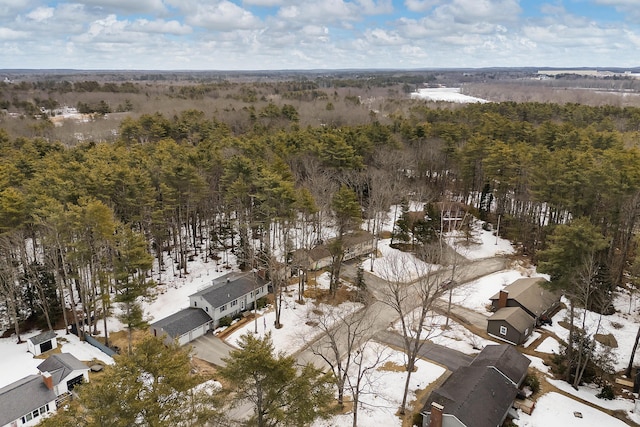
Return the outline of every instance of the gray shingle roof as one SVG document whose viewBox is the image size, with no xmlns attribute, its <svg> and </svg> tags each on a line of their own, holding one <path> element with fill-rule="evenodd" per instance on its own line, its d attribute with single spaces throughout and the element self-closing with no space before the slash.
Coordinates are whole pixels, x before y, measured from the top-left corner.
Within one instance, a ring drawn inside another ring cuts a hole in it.
<svg viewBox="0 0 640 427">
<path fill-rule="evenodd" d="M 49 390 L 44 383 L 42 377 L 36 374 L 28 376 L 19 380 L 0 389 L 0 425 L 5 425 L 34 410 L 41 407 L 50 402 L 55 400 L 56 396 L 53 390 Z"/>
<path fill-rule="evenodd" d="M 56 333 L 53 331 L 46 331 L 28 339 L 35 345 L 38 345 L 42 343 L 50 340 L 56 337 Z"/>
<path fill-rule="evenodd" d="M 294 252 L 294 259 L 299 265 L 304 259 L 306 255 L 311 261 L 318 261 L 332 256 L 329 248 L 330 244 L 337 239 L 333 238 L 328 240 L 325 244 L 315 246 L 311 250 L 299 249 Z M 361 230 L 356 232 L 348 234 L 343 237 L 343 247 L 346 249 L 365 242 L 373 242 L 374 237 L 371 233 Z"/>
<path fill-rule="evenodd" d="M 54 354 L 50 356 L 37 367 L 41 372 L 49 372 L 52 376 L 54 385 L 59 384 L 61 380 L 67 377 L 72 372 L 78 370 L 84 370 L 88 371 L 89 367 L 71 354 L 67 353 L 62 353 L 58 354 Z"/>
<path fill-rule="evenodd" d="M 429 413 L 431 409 L 431 404 L 435 401 L 444 407 L 443 413 L 452 415 L 459 419 L 464 425 L 478 427 L 494 427 L 501 424 L 505 415 L 511 406 L 518 390 L 514 383 L 518 384 L 525 375 L 530 362 L 528 358 L 520 353 L 512 345 L 488 345 L 480 352 L 468 367 L 459 368 L 437 389 L 432 392 L 423 408 L 423 413 Z"/>
<path fill-rule="evenodd" d="M 505 321 L 522 333 L 524 333 L 527 328 L 531 328 L 533 325 L 533 319 L 526 311 L 519 307 L 505 307 L 496 311 L 493 315 L 488 318 L 488 321 Z"/>
<path fill-rule="evenodd" d="M 453 415 L 465 425 L 471 427 L 494 427 L 500 425 L 517 394 L 517 388 L 504 376 L 496 370 L 492 368 L 476 366 L 461 367 L 449 377 L 440 388 L 433 391 L 423 411 L 430 412 L 431 403 L 435 401 L 444 407 L 443 413 Z"/>
<path fill-rule="evenodd" d="M 531 278 L 520 278 L 504 288 L 505 291 L 508 291 L 508 298 L 516 301 L 528 310 L 538 316 L 551 307 L 559 300 L 559 295 L 546 289 L 541 286 L 543 283 L 547 282 L 545 278 L 541 277 L 535 277 Z M 499 292 L 490 299 L 495 300 L 499 299 Z"/>
<path fill-rule="evenodd" d="M 164 330 L 171 338 L 176 338 L 200 326 L 212 321 L 212 318 L 203 310 L 199 308 L 186 308 L 163 319 L 159 320 L 151 325 L 151 327 Z"/>
<path fill-rule="evenodd" d="M 475 357 L 470 366 L 483 366 L 494 367 L 507 377 L 517 385 L 522 381 L 527 372 L 528 367 L 530 364 L 530 360 L 511 345 L 504 345 L 488 345 Z"/>
<path fill-rule="evenodd" d="M 215 280 L 213 285 L 189 296 L 190 300 L 196 297 L 203 297 L 214 309 L 233 301 L 242 296 L 249 293 L 254 289 L 267 284 L 268 282 L 252 272 L 246 273 L 230 273 Z"/>
</svg>

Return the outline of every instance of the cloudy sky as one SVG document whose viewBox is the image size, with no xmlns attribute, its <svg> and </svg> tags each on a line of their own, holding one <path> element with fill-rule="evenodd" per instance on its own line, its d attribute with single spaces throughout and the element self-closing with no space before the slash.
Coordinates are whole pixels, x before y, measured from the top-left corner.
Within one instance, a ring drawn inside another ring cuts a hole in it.
<svg viewBox="0 0 640 427">
<path fill-rule="evenodd" d="M 483 67 L 495 66 L 626 67 L 640 66 L 640 0 L 165 0 L 0 0 L 0 68 L 24 68 L 224 70 Z"/>
</svg>

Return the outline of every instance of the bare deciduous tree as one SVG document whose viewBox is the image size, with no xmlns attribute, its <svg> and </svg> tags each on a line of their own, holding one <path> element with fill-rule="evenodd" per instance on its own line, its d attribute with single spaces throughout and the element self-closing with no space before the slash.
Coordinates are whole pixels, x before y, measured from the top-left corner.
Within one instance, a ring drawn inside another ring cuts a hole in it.
<svg viewBox="0 0 640 427">
<path fill-rule="evenodd" d="M 438 247 L 433 247 L 425 250 L 422 256 L 428 262 L 424 262 L 414 257 L 389 257 L 383 268 L 383 277 L 386 282 L 383 302 L 395 310 L 399 318 L 399 327 L 403 342 L 403 350 L 406 356 L 406 366 L 407 373 L 400 413 L 405 414 L 410 380 L 417 359 L 426 339 L 438 333 L 433 321 L 433 310 L 436 302 L 443 292 L 441 284 L 443 278 L 434 275 L 435 266 L 429 262 L 437 263 L 440 258 Z"/>
</svg>

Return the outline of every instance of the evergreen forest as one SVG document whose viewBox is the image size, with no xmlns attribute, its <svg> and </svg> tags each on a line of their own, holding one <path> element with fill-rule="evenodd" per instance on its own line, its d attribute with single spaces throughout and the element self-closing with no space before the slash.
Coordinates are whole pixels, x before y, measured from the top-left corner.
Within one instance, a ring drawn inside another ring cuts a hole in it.
<svg viewBox="0 0 640 427">
<path fill-rule="evenodd" d="M 388 115 L 382 123 L 373 114 L 366 123 L 340 126 L 301 126 L 296 123 L 297 111 L 292 105 L 271 105 L 271 115 L 287 122 L 287 126 L 258 126 L 241 133 L 212 113 L 191 109 L 169 116 L 158 113 L 123 119 L 114 141 L 80 143 L 70 146 L 42 137 L 12 137 L 0 128 L 0 262 L 3 320 L 18 334 L 24 321 L 50 327 L 60 320 L 63 305 L 81 303 L 82 313 L 64 311 L 64 325 L 89 330 L 110 314 L 114 303 L 126 306 L 124 323 L 134 330 L 142 320 L 137 300 L 149 293 L 168 268 L 179 274 L 189 273 L 189 259 L 200 254 L 224 264 L 225 254 L 233 251 L 244 269 L 281 257 L 276 261 L 290 264 L 292 251 L 328 237 L 322 227 L 340 222 L 336 196 L 347 188 L 358 202 L 364 226 L 375 234 L 391 206 L 412 201 L 427 204 L 454 199 L 467 205 L 475 215 L 496 227 L 500 218 L 500 234 L 516 242 L 522 254 L 537 260 L 537 254 L 546 250 L 554 230 L 579 218 L 591 225 L 606 243 L 597 252 L 602 284 L 608 288 L 633 283 L 637 244 L 634 234 L 640 203 L 639 108 L 569 104 L 505 102 L 469 105 L 455 108 L 414 103 L 404 114 Z M 291 238 L 290 230 L 315 224 L 316 235 L 305 243 Z M 263 257 L 257 257 L 249 241 L 260 238 Z M 437 238 L 437 229 L 425 239 Z"/>
</svg>

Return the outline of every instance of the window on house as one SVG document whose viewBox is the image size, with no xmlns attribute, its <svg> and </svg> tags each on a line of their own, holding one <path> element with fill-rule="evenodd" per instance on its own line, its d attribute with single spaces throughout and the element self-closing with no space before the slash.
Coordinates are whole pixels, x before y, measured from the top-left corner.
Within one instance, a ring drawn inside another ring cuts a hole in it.
<svg viewBox="0 0 640 427">
<path fill-rule="evenodd" d="M 500 326 L 500 334 L 502 335 L 506 335 L 507 333 L 507 327 L 505 326 Z"/>
<path fill-rule="evenodd" d="M 206 312 L 210 311 L 209 310 L 209 308 L 207 305 L 205 308 Z"/>
<path fill-rule="evenodd" d="M 237 305 L 238 301 L 236 300 L 235 300 L 231 302 L 231 306 L 233 307 Z"/>
<path fill-rule="evenodd" d="M 197 307 L 197 301 L 194 301 L 194 307 Z"/>
<path fill-rule="evenodd" d="M 226 304 L 220 307 L 220 312 L 222 312 L 226 310 Z"/>
</svg>

